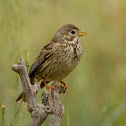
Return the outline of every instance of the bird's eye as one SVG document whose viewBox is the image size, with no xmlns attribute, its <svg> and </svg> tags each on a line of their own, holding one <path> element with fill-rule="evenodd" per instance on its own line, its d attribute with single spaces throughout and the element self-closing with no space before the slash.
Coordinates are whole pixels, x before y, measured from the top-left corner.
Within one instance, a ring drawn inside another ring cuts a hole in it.
<svg viewBox="0 0 126 126">
<path fill-rule="evenodd" d="M 75 31 L 71 31 L 72 34 L 75 34 Z"/>
</svg>

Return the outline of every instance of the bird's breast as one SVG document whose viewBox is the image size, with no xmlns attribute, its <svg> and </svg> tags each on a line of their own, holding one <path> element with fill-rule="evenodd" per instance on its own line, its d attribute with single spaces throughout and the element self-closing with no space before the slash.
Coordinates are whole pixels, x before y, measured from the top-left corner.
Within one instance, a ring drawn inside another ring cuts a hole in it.
<svg viewBox="0 0 126 126">
<path fill-rule="evenodd" d="M 38 71 L 40 72 L 41 76 L 41 78 L 45 78 L 48 81 L 59 81 L 63 79 L 70 74 L 70 73 L 77 65 L 80 60 L 82 53 L 82 47 L 80 43 L 76 45 L 61 44 L 63 45 L 59 47 L 48 60 L 44 63 L 45 64 L 41 66 Z"/>
<path fill-rule="evenodd" d="M 54 56 L 55 65 L 58 67 L 55 67 L 54 71 L 55 75 L 57 72 L 57 77 L 61 78 L 62 79 L 70 73 L 77 65 L 80 60 L 80 59 L 82 55 L 82 47 L 80 43 L 76 45 L 64 45 L 63 47 L 59 48 L 58 54 L 54 54 L 57 56 Z"/>
</svg>

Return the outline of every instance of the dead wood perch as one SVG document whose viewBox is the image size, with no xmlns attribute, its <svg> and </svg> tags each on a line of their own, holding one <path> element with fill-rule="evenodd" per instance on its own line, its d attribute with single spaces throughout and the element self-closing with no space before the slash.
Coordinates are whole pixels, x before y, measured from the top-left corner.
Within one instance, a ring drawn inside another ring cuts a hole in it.
<svg viewBox="0 0 126 126">
<path fill-rule="evenodd" d="M 39 89 L 39 84 L 36 79 L 36 81 L 34 85 L 31 85 L 28 75 L 26 66 L 25 62 L 23 58 L 19 58 L 18 60 L 18 64 L 14 65 L 12 65 L 12 70 L 13 70 L 19 74 L 22 83 L 23 89 L 23 91 L 25 95 L 27 103 L 28 111 L 30 112 L 31 116 L 31 120 L 28 126 L 41 126 L 44 122 L 49 114 L 49 116 L 50 116 L 48 124 L 48 126 L 60 126 L 60 123 L 62 119 L 64 112 L 64 106 L 61 102 L 59 98 L 59 94 L 64 92 L 65 91 L 65 87 L 59 86 L 54 90 L 53 88 L 49 88 L 49 94 L 46 94 L 44 91 L 42 94 L 42 104 L 38 104 L 36 99 L 36 95 Z M 55 83 L 52 84 L 55 85 Z"/>
</svg>

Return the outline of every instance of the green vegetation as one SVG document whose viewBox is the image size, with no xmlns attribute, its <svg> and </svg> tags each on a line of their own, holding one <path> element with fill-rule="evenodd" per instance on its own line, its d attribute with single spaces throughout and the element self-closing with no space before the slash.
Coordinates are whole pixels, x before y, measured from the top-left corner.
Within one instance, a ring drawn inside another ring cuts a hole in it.
<svg viewBox="0 0 126 126">
<path fill-rule="evenodd" d="M 82 58 L 76 69 L 66 78 L 64 80 L 68 85 L 68 89 L 66 93 L 60 96 L 62 101 L 65 106 L 65 113 L 61 126 L 67 126 L 69 121 L 69 126 L 126 126 L 126 119 L 125 121 L 126 113 L 126 68 L 126 34 L 125 30 L 126 26 L 126 0 L 109 0 L 105 1 L 95 0 L 96 1 L 88 0 L 82 0 L 78 1 L 74 0 L 0 0 L 0 103 L 6 105 L 6 111 L 4 115 L 4 126 L 9 126 L 14 117 L 15 113 L 16 113 L 20 103 L 15 103 L 17 96 L 21 93 L 22 89 L 20 79 L 16 73 L 11 70 L 12 64 L 16 64 L 19 57 L 24 57 L 28 62 L 27 68 L 32 63 L 44 45 L 51 40 L 53 35 L 59 27 L 65 24 L 70 23 L 77 25 L 82 30 L 87 32 L 88 34 L 81 39 L 82 44 L 84 49 Z M 14 121 L 13 126 L 26 126 L 30 120 L 30 115 L 28 112 L 26 103 L 23 103 Z M 41 94 L 44 89 L 39 91 L 37 99 L 40 103 Z M 2 121 L 2 115 L 0 112 L 0 124 Z M 42 126 L 47 126 L 47 122 Z"/>
</svg>

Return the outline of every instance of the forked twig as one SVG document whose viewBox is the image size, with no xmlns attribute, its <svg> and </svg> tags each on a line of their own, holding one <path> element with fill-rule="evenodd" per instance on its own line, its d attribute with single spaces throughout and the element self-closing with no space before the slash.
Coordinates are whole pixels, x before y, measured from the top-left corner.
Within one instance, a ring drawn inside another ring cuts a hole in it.
<svg viewBox="0 0 126 126">
<path fill-rule="evenodd" d="M 41 126 L 43 124 L 49 114 L 50 118 L 48 124 L 48 126 L 60 126 L 60 123 L 63 117 L 64 111 L 64 106 L 60 100 L 59 98 L 59 94 L 64 92 L 65 91 L 65 87 L 59 86 L 54 90 L 53 88 L 49 88 L 49 92 L 47 95 L 44 91 L 42 94 L 42 104 L 38 104 L 36 98 L 36 92 L 38 92 L 39 88 L 39 84 L 36 79 L 36 81 L 34 85 L 31 85 L 28 75 L 26 66 L 25 62 L 23 58 L 19 58 L 18 63 L 19 64 L 13 65 L 12 66 L 12 70 L 13 70 L 19 74 L 22 83 L 23 89 L 23 91 L 26 98 L 28 110 L 31 114 L 31 120 L 28 126 Z M 52 84 L 55 85 L 55 83 Z"/>
</svg>

